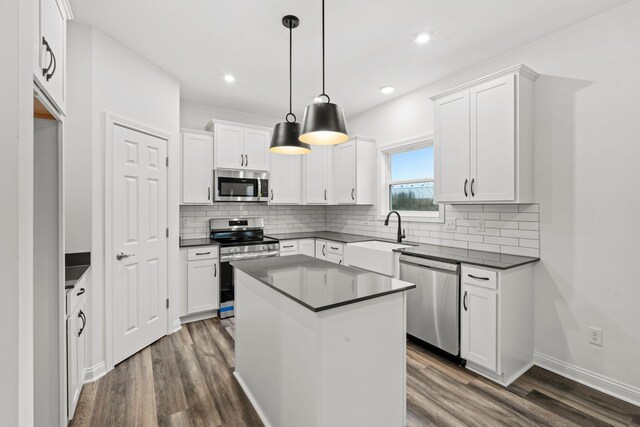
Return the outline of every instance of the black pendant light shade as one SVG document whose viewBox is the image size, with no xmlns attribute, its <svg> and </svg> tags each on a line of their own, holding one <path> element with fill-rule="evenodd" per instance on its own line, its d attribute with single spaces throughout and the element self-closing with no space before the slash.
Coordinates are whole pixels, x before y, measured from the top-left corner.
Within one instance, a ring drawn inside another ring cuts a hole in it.
<svg viewBox="0 0 640 427">
<path fill-rule="evenodd" d="M 285 121 L 275 125 L 270 146 L 270 151 L 279 154 L 306 154 L 311 151 L 310 146 L 299 139 L 300 131 L 300 124 L 296 122 L 296 117 L 292 112 L 292 33 L 292 29 L 296 28 L 299 24 L 299 19 L 293 15 L 288 15 L 282 18 L 283 25 L 289 29 L 290 37 L 290 50 L 289 65 L 290 77 L 289 85 L 290 92 L 289 96 L 290 106 L 289 112 L 286 116 Z M 294 121 L 289 121 L 291 116 Z"/>
<path fill-rule="evenodd" d="M 347 132 L 343 109 L 339 105 L 328 102 L 317 102 L 306 107 L 303 120 L 303 127 L 299 138 L 302 142 L 313 145 L 332 145 L 346 142 L 349 138 Z"/>
<path fill-rule="evenodd" d="M 304 114 L 302 130 L 299 138 L 302 142 L 313 145 L 332 145 L 346 142 L 349 138 L 347 131 L 343 110 L 339 105 L 331 103 L 329 96 L 325 93 L 325 15 L 324 0 L 322 0 L 322 93 L 316 98 L 317 102 L 307 106 Z M 326 102 L 320 102 L 322 98 L 326 98 Z"/>
</svg>

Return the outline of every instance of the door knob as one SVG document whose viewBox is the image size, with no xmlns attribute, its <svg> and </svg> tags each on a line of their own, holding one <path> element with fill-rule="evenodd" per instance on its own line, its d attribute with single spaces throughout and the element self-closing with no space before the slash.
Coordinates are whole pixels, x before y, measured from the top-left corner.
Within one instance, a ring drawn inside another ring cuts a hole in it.
<svg viewBox="0 0 640 427">
<path fill-rule="evenodd" d="M 121 260 L 125 258 L 132 257 L 130 256 L 135 256 L 135 254 L 126 254 L 123 252 L 121 252 L 116 255 L 117 260 Z"/>
</svg>

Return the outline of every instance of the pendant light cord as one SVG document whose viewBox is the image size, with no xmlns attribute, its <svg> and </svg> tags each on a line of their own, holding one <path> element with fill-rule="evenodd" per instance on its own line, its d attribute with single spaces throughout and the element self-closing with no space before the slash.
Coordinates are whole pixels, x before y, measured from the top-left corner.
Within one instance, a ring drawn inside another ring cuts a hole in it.
<svg viewBox="0 0 640 427">
<path fill-rule="evenodd" d="M 324 0 L 322 0 L 322 94 L 326 95 L 325 90 L 325 4 Z"/>
<path fill-rule="evenodd" d="M 290 23 L 289 26 L 289 36 L 290 45 L 289 72 L 290 76 L 289 80 L 289 90 L 290 88 L 289 99 L 290 109 L 289 113 L 292 114 L 292 60 L 292 23 Z"/>
</svg>

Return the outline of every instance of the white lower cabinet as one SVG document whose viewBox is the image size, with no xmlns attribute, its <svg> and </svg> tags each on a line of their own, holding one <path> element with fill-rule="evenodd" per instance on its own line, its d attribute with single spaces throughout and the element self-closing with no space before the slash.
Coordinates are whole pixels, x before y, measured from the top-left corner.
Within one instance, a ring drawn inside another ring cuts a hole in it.
<svg viewBox="0 0 640 427">
<path fill-rule="evenodd" d="M 87 323 L 86 310 L 86 301 L 83 295 L 77 302 L 76 308 L 68 307 L 72 310 L 66 321 L 67 337 L 67 396 L 68 418 L 72 420 L 75 410 L 84 381 L 86 366 L 86 327 Z M 69 292 L 77 292 L 75 288 Z"/>
<path fill-rule="evenodd" d="M 311 257 L 315 257 L 315 239 L 303 239 L 298 241 L 298 253 L 302 255 L 306 255 Z"/>
<path fill-rule="evenodd" d="M 184 316 L 211 310 L 215 310 L 219 308 L 219 277 L 218 246 L 205 246 L 193 248 L 181 248 L 180 253 L 181 301 L 180 316 Z"/>
<path fill-rule="evenodd" d="M 299 241 L 297 240 L 287 240 L 285 241 L 281 241 L 280 244 L 280 256 L 298 255 L 299 251 Z"/>
<path fill-rule="evenodd" d="M 315 257 L 321 259 L 338 264 L 343 264 L 344 262 L 343 258 L 344 248 L 344 244 L 332 241 L 316 239 L 315 248 Z"/>
<path fill-rule="evenodd" d="M 463 264 L 461 272 L 461 295 L 460 299 L 461 325 L 461 357 L 466 360 L 468 368 L 505 386 L 510 384 L 533 365 L 533 327 L 533 263 L 507 270 L 496 270 L 472 266 Z"/>
<path fill-rule="evenodd" d="M 319 259 L 323 259 L 326 260 L 327 258 L 327 241 L 323 240 L 316 239 L 315 242 L 315 257 Z"/>
</svg>

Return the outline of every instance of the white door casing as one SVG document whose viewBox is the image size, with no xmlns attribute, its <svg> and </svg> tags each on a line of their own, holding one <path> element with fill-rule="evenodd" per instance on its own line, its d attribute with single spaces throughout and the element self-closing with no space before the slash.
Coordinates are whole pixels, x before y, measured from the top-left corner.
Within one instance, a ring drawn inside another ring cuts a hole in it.
<svg viewBox="0 0 640 427">
<path fill-rule="evenodd" d="M 167 140 L 113 124 L 112 129 L 111 212 L 111 257 L 112 339 L 113 365 L 118 363 L 165 335 L 167 331 L 167 310 L 166 306 L 167 292 L 167 239 L 166 235 L 168 206 L 167 197 L 167 168 L 165 162 L 167 155 Z M 131 256 L 119 260 L 116 257 L 120 252 Z"/>
</svg>

